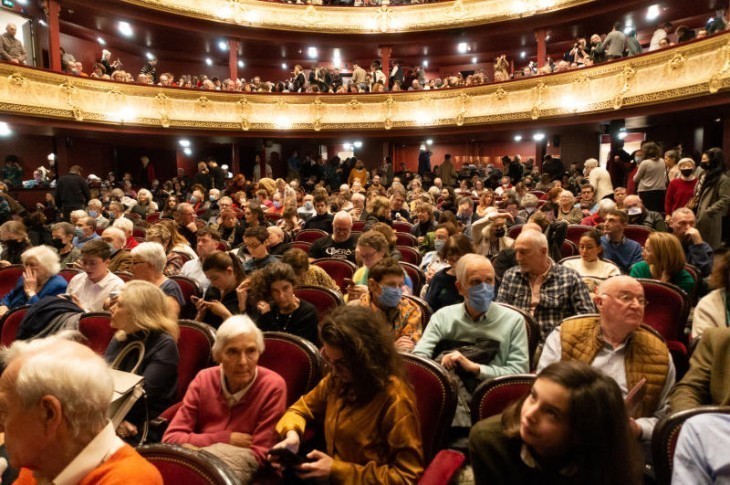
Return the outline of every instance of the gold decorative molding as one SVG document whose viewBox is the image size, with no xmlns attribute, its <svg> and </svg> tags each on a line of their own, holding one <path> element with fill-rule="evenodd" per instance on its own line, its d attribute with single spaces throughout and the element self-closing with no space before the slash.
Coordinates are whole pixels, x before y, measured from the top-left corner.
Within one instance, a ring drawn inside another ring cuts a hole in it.
<svg viewBox="0 0 730 485">
<path fill-rule="evenodd" d="M 365 7 L 338 7 L 291 4 L 258 0 L 134 0 L 117 0 L 121 3 L 134 5 L 158 11 L 221 23 L 250 27 L 303 32 L 360 34 L 428 31 L 487 24 L 518 19 L 593 3 L 599 0 L 458 0 L 414 5 Z"/>
<path fill-rule="evenodd" d="M 565 118 L 585 114 L 604 114 L 608 117 L 621 116 L 620 111 L 628 108 L 676 101 L 730 91 L 730 32 L 704 40 L 620 61 L 563 73 L 461 89 L 357 95 L 265 94 L 247 94 L 155 87 L 76 77 L 4 63 L 0 64 L 0 113 L 31 118 L 82 121 L 88 125 L 116 125 L 193 130 L 246 131 L 284 133 L 291 131 L 330 134 L 342 131 L 421 130 L 425 128 L 462 127 Z"/>
</svg>

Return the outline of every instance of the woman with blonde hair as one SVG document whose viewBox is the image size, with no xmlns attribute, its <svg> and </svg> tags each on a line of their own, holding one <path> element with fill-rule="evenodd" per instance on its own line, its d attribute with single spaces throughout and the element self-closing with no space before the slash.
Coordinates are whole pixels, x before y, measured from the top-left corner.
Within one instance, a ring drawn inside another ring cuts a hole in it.
<svg viewBox="0 0 730 485">
<path fill-rule="evenodd" d="M 123 439 L 133 439 L 138 435 L 146 418 L 153 419 L 175 402 L 177 387 L 177 372 L 179 357 L 176 341 L 179 335 L 179 328 L 176 321 L 168 317 L 165 293 L 153 284 L 145 281 L 130 281 L 123 289 L 112 306 L 111 326 L 116 332 L 105 353 L 105 360 L 118 370 L 135 373 L 144 377 L 144 388 L 147 396 L 147 407 L 142 400 L 138 401 L 117 429 L 117 434 Z M 145 407 L 148 408 L 149 416 L 146 416 Z"/>
<path fill-rule="evenodd" d="M 643 256 L 644 260 L 633 265 L 630 270 L 630 277 L 653 279 L 674 284 L 689 294 L 694 290 L 695 282 L 691 275 L 685 268 L 686 263 L 685 254 L 679 239 L 672 234 L 661 232 L 654 232 L 648 238 L 644 246 Z"/>
<path fill-rule="evenodd" d="M 144 218 L 150 213 L 158 211 L 158 206 L 153 197 L 152 193 L 148 190 L 143 188 L 137 192 L 137 204 L 136 204 L 130 208 L 130 212 L 138 214 L 140 217 Z"/>
<path fill-rule="evenodd" d="M 173 276 L 179 274 L 184 264 L 190 260 L 198 259 L 197 255 L 189 245 L 187 239 L 178 232 L 174 221 L 168 220 L 162 220 L 147 229 L 146 240 L 149 242 L 157 242 L 161 244 L 165 250 L 167 257 L 167 262 L 164 272 L 165 276 Z"/>
<path fill-rule="evenodd" d="M 479 201 L 476 207 L 476 213 L 480 218 L 485 216 L 488 209 L 494 206 L 494 193 L 491 189 L 487 189 L 482 192 Z"/>
</svg>

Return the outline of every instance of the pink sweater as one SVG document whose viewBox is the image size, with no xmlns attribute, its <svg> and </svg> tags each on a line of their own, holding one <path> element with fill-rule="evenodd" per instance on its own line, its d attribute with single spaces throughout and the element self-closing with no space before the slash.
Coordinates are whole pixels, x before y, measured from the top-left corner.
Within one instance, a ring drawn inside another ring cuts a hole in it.
<svg viewBox="0 0 730 485">
<path fill-rule="evenodd" d="M 180 444 L 189 443 L 198 447 L 203 447 L 218 443 L 229 443 L 232 431 L 253 435 L 251 448 L 260 464 L 264 463 L 266 453 L 276 441 L 278 437 L 275 431 L 275 425 L 285 412 L 286 406 L 286 383 L 279 374 L 259 366 L 256 380 L 240 401 L 229 408 L 222 391 L 220 366 L 201 370 L 190 385 L 184 397 L 182 405 L 172 420 L 163 437 L 162 442 Z"/>
</svg>

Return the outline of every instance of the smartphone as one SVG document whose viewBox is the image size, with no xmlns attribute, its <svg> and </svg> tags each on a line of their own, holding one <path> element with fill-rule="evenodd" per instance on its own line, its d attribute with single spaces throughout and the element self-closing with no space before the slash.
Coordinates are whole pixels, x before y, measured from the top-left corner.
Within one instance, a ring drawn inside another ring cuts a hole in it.
<svg viewBox="0 0 730 485">
<path fill-rule="evenodd" d="M 193 295 L 192 297 L 191 295 L 191 300 L 193 303 L 197 303 L 200 299 L 199 297 Z"/>
<path fill-rule="evenodd" d="M 308 461 L 303 457 L 293 453 L 292 451 L 286 448 L 273 448 L 268 451 L 269 455 L 276 457 L 281 464 L 286 467 L 299 465 Z"/>
<path fill-rule="evenodd" d="M 345 277 L 344 282 L 347 286 L 354 286 L 354 283 L 352 279 L 350 278 L 346 278 Z"/>
</svg>

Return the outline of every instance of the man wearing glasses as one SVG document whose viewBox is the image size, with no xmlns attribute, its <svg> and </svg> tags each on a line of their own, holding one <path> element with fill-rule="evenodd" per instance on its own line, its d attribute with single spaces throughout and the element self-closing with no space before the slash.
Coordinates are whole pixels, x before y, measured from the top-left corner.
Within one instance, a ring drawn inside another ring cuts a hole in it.
<svg viewBox="0 0 730 485">
<path fill-rule="evenodd" d="M 638 390 L 637 396 L 635 410 L 628 406 L 632 432 L 648 449 L 653 429 L 657 422 L 668 410 L 669 392 L 675 382 L 675 369 L 668 349 L 663 340 L 654 331 L 642 325 L 646 304 L 643 288 L 637 280 L 628 276 L 616 276 L 603 282 L 595 299 L 599 314 L 574 317 L 566 320 L 548 336 L 537 369 L 538 373 L 550 364 L 562 360 L 578 360 L 599 369 L 617 382 L 625 399 L 631 390 Z M 640 383 L 646 378 L 645 385 Z"/>
<path fill-rule="evenodd" d="M 86 312 L 96 312 L 103 311 L 104 301 L 114 292 L 119 292 L 124 286 L 124 281 L 109 271 L 108 266 L 111 255 L 111 249 L 108 243 L 99 239 L 85 244 L 81 251 L 80 263 L 84 271 L 72 278 L 68 285 L 67 291 L 73 301 Z"/>
</svg>

